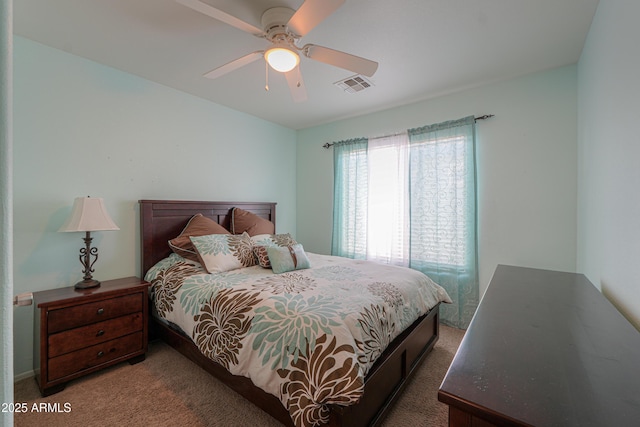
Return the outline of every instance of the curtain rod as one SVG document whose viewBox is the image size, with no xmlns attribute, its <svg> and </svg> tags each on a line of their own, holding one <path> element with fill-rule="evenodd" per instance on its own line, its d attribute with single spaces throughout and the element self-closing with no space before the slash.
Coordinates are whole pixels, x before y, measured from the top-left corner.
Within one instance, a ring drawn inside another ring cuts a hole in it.
<svg viewBox="0 0 640 427">
<path fill-rule="evenodd" d="M 486 120 L 495 116 L 496 115 L 491 114 L 488 114 L 484 115 L 477 117 L 474 118 L 475 121 L 482 120 Z M 334 145 L 334 143 L 330 143 L 328 142 L 321 146 L 324 147 L 322 148 L 328 149 Z"/>
</svg>

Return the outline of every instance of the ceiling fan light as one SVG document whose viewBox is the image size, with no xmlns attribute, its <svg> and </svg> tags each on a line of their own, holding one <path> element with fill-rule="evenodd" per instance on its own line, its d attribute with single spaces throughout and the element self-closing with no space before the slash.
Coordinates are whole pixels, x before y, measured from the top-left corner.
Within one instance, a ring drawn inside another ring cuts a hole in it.
<svg viewBox="0 0 640 427">
<path fill-rule="evenodd" d="M 297 66 L 300 60 L 299 55 L 291 49 L 283 47 L 273 47 L 265 52 L 265 59 L 270 66 L 275 70 L 281 72 L 286 72 L 290 71 Z"/>
</svg>

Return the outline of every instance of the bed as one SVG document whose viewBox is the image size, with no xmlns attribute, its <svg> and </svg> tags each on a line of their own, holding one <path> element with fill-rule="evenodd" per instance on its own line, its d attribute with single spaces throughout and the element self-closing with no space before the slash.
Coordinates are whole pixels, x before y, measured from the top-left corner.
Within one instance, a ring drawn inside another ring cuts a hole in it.
<svg viewBox="0 0 640 427">
<path fill-rule="evenodd" d="M 449 300 L 442 289 L 428 296 L 428 307 L 417 315 L 417 319 L 402 326 L 402 331 L 370 360 L 363 360 L 362 347 L 367 345 L 367 339 L 356 340 L 351 349 L 342 339 L 343 332 L 314 336 L 312 344 L 306 341 L 307 348 L 293 350 L 285 342 L 285 349 L 279 357 L 269 341 L 269 330 L 255 331 L 257 318 L 268 319 L 272 317 L 264 307 L 249 311 L 255 301 L 265 299 L 264 292 L 238 294 L 245 298 L 244 321 L 229 320 L 225 323 L 243 330 L 240 336 L 252 336 L 252 341 L 241 342 L 232 337 L 234 351 L 224 357 L 214 357 L 217 351 L 209 351 L 202 343 L 206 328 L 195 325 L 194 321 L 206 317 L 210 320 L 218 310 L 211 301 L 207 317 L 194 306 L 194 301 L 205 298 L 173 294 L 170 298 L 188 301 L 182 308 L 167 308 L 156 295 L 157 306 L 152 310 L 156 315 L 150 317 L 151 339 L 160 338 L 286 426 L 309 426 L 321 423 L 331 426 L 363 426 L 380 424 L 388 410 L 397 399 L 416 369 L 438 340 L 439 328 L 438 310 L 440 302 Z M 220 202 L 165 200 L 140 200 L 141 230 L 142 274 L 158 284 L 151 287 L 162 294 L 159 280 L 169 274 L 183 274 L 182 270 L 195 270 L 185 273 L 185 279 L 170 279 L 171 283 L 180 283 L 179 292 L 187 292 L 182 280 L 189 280 L 189 274 L 206 276 L 203 265 L 182 259 L 173 253 L 167 242 L 179 235 L 193 216 L 200 214 L 231 230 L 231 212 L 236 207 L 275 224 L 276 203 Z M 257 265 L 239 270 L 253 291 L 261 283 L 273 282 L 269 275 L 280 278 L 286 275 L 309 278 L 313 273 L 320 282 L 318 273 L 352 268 L 342 263 L 356 262 L 363 270 L 353 274 L 369 274 L 384 278 L 385 271 L 376 272 L 373 264 L 334 257 L 301 253 L 310 260 L 311 268 L 278 275 Z M 316 374 L 307 372 L 305 376 L 314 378 L 300 386 L 300 377 L 303 367 L 310 370 L 312 365 L 323 366 L 325 377 L 331 380 L 330 386 L 310 390 L 310 383 L 317 385 Z M 256 359 L 272 367 L 274 372 L 255 374 L 252 380 L 246 370 Z M 225 292 L 243 292 L 235 283 L 216 293 L 234 302 Z M 256 351 L 253 362 L 243 362 L 249 346 Z M 397 298 L 383 289 L 380 295 L 387 300 Z M 336 323 L 327 316 L 320 328 Z M 342 309 L 344 323 L 354 325 Z M 335 397 L 329 398 L 327 389 L 338 390 Z M 235 275 L 235 269 L 219 275 Z M 188 326 L 176 326 L 185 318 Z M 338 330 L 347 329 L 345 325 L 334 325 Z M 318 354 L 331 355 L 322 360 Z M 364 329 L 360 318 L 359 328 Z M 349 287 L 341 287 L 346 293 Z M 284 298 L 281 294 L 272 298 Z M 368 348 L 368 354 L 376 353 Z"/>
</svg>

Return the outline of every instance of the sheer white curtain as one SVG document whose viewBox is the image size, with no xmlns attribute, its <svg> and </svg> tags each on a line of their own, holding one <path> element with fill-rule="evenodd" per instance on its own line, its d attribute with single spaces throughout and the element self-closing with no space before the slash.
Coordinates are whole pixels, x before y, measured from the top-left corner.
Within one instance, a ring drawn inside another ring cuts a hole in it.
<svg viewBox="0 0 640 427">
<path fill-rule="evenodd" d="M 368 144 L 368 196 L 367 216 L 368 220 L 366 258 L 396 265 L 409 266 L 409 140 L 407 132 L 395 135 L 369 139 Z"/>
</svg>

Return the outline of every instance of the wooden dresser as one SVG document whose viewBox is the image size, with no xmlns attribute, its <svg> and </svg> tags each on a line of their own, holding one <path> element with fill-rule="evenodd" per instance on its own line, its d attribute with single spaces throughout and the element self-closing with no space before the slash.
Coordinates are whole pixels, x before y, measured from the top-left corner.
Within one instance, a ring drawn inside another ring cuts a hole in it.
<svg viewBox="0 0 640 427">
<path fill-rule="evenodd" d="M 439 400 L 450 407 L 449 427 L 515 426 L 625 426 L 640 425 L 640 334 L 583 275 L 499 265 L 467 331 L 438 393 Z"/>
<path fill-rule="evenodd" d="M 34 293 L 35 316 L 34 359 L 34 370 L 41 393 L 45 396 L 62 390 L 68 381 L 126 360 L 134 363 L 144 360 L 147 349 L 148 283 L 135 277 L 103 281 L 100 287 L 81 290 L 71 287 L 55 289 Z"/>
</svg>

